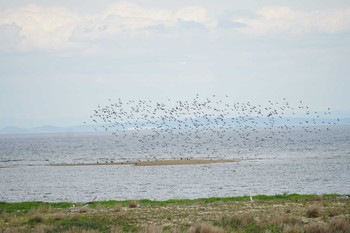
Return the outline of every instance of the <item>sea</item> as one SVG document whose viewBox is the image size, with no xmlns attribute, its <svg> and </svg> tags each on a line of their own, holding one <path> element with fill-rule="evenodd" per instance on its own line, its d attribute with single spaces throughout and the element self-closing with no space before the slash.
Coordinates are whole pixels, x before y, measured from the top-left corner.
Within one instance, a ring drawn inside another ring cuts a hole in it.
<svg viewBox="0 0 350 233">
<path fill-rule="evenodd" d="M 133 130 L 117 134 L 107 132 L 12 134 L 0 135 L 0 202 L 36 201 L 55 202 L 67 201 L 72 202 L 87 202 L 93 200 L 133 200 L 148 199 L 152 200 L 189 199 L 212 197 L 225 197 L 262 194 L 268 195 L 292 193 L 307 194 L 323 194 L 327 193 L 350 194 L 350 125 L 335 125 L 327 127 L 323 126 L 309 130 L 301 127 L 290 130 L 276 129 L 268 131 L 261 129 L 248 131 L 226 130 L 218 134 L 203 131 L 191 133 L 172 132 L 172 135 L 159 133 L 151 136 L 146 130 L 136 137 Z M 54 166 L 58 164 L 77 164 L 92 163 L 107 164 L 113 162 L 148 160 L 163 160 L 166 159 L 232 159 L 238 162 L 217 164 L 158 166 L 110 165 L 88 166 Z"/>
</svg>

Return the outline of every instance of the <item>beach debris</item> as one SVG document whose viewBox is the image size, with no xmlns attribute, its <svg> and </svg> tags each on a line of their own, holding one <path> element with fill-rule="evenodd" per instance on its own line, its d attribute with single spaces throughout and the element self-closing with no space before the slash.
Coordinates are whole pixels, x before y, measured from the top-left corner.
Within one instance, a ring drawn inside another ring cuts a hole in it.
<svg viewBox="0 0 350 233">
<path fill-rule="evenodd" d="M 90 205 L 88 204 L 92 204 L 97 198 L 97 196 L 95 196 L 92 200 L 92 201 L 84 203 L 81 204 L 84 206 L 78 207 L 73 203 L 72 207 L 69 208 L 68 211 L 73 213 L 77 213 L 80 212 L 78 213 L 86 212 L 86 208 Z"/>
<path fill-rule="evenodd" d="M 72 206 L 73 207 L 71 207 L 67 210 L 72 213 L 78 213 L 80 210 L 80 208 L 76 207 L 74 203 Z"/>
<path fill-rule="evenodd" d="M 344 195 L 342 196 L 338 196 L 337 195 L 336 200 L 348 200 L 349 198 L 349 196 Z"/>
</svg>

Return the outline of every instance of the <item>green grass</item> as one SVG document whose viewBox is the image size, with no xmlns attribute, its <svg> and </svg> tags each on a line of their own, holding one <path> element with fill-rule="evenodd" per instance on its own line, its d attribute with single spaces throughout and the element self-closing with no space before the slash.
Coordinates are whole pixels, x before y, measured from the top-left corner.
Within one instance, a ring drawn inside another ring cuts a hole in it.
<svg viewBox="0 0 350 233">
<path fill-rule="evenodd" d="M 244 201 L 249 201 L 251 197 L 247 196 L 239 196 L 235 197 L 216 197 L 193 199 L 173 199 L 162 201 L 154 201 L 146 199 L 138 200 L 139 205 L 144 206 L 156 206 L 179 205 L 209 204 L 214 203 Z M 44 208 L 64 209 L 67 208 L 72 207 L 74 203 L 64 202 L 17 202 L 13 203 L 5 202 L 0 202 L 0 212 L 5 212 L 9 213 L 16 212 L 27 212 L 33 209 Z M 308 194 L 281 194 L 279 195 L 274 195 L 270 196 L 266 195 L 261 195 L 253 196 L 253 201 L 306 201 L 322 199 L 325 200 L 331 200 L 336 198 L 339 194 L 310 195 Z M 126 207 L 128 206 L 129 202 L 128 200 L 122 201 L 109 200 L 107 201 L 96 201 L 89 204 L 89 208 L 104 207 L 112 207 L 118 205 Z M 80 203 L 74 205 L 80 206 L 84 204 Z"/>
<path fill-rule="evenodd" d="M 185 205 L 204 204 L 208 204 L 224 202 L 249 201 L 251 197 L 247 196 L 238 196 L 236 197 L 212 197 L 208 198 L 188 199 L 171 199 L 163 201 L 154 201 L 147 199 L 143 199 L 137 201 L 142 206 L 156 206 L 179 205 Z M 306 201 L 322 199 L 327 200 L 331 200 L 336 198 L 339 194 L 310 195 L 308 194 L 282 194 L 280 195 L 274 195 L 270 196 L 266 195 L 259 195 L 253 196 L 253 201 Z M 89 205 L 91 208 L 95 208 L 97 206 L 108 207 L 117 205 L 128 206 L 129 201 L 118 201 L 110 200 L 108 201 L 97 201 Z"/>
<path fill-rule="evenodd" d="M 248 215 L 241 215 L 239 216 L 233 216 L 229 218 L 225 217 L 220 221 L 215 223 L 215 225 L 222 227 L 225 229 L 229 230 L 231 232 L 236 232 L 240 230 L 240 229 L 244 231 L 245 232 L 257 233 L 262 231 L 261 227 L 259 226 L 253 217 L 254 216 Z M 275 232 L 281 230 L 278 228 L 269 226 L 269 230 L 272 230 L 269 232 Z"/>
<path fill-rule="evenodd" d="M 59 202 L 55 203 L 39 202 L 26 202 L 12 203 L 0 202 L 0 232 L 8 230 L 12 232 L 42 232 L 46 233 L 75 232 L 93 233 L 98 232 L 138 232 L 142 233 L 151 232 L 158 233 L 162 232 L 169 233 L 176 228 L 178 232 L 194 233 L 199 229 L 205 229 L 208 233 L 245 232 L 249 233 L 262 232 L 280 233 L 287 232 L 306 232 L 317 229 L 328 229 L 332 232 L 350 232 L 350 201 L 337 200 L 337 194 L 313 195 L 289 194 L 284 194 L 271 196 L 259 195 L 253 197 L 254 203 L 250 202 L 250 196 L 228 197 L 217 197 L 193 199 L 175 199 L 163 201 L 137 200 L 137 208 L 131 208 L 130 200 L 120 201 L 96 201 L 85 207 L 83 203 L 78 203 Z M 70 209 L 74 205 L 79 208 Z M 314 207 L 317 211 L 312 211 Z"/>
<path fill-rule="evenodd" d="M 56 232 L 60 232 L 68 230 L 74 227 L 83 228 L 83 229 L 98 230 L 102 232 L 107 232 L 108 228 L 105 223 L 102 222 L 104 221 L 95 221 L 95 220 L 83 217 L 78 218 L 80 219 L 66 219 L 60 222 L 60 226 L 59 231 L 57 228 Z"/>
<path fill-rule="evenodd" d="M 43 208 L 49 208 L 62 209 L 67 208 L 72 206 L 72 203 L 64 202 L 56 202 L 51 203 L 43 202 L 17 202 L 13 203 L 5 202 L 0 202 L 0 212 L 5 212 L 9 213 L 18 212 L 27 212 L 34 209 Z"/>
</svg>

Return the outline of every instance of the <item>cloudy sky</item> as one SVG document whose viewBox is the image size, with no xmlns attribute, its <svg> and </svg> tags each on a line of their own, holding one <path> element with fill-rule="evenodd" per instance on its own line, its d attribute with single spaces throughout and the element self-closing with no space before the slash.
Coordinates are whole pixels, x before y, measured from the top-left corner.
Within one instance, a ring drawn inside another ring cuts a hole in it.
<svg viewBox="0 0 350 233">
<path fill-rule="evenodd" d="M 61 126 L 78 124 L 87 119 L 97 105 L 106 103 L 108 99 L 152 99 L 161 101 L 169 97 L 175 99 L 191 99 L 198 93 L 203 96 L 228 94 L 234 101 L 251 101 L 255 103 L 286 98 L 292 102 L 302 100 L 318 111 L 330 107 L 335 111 L 350 112 L 350 2 L 346 0 L 321 0 L 317 1 L 293 0 L 267 0 L 263 1 L 241 0 L 181 0 L 175 1 L 153 0 L 117 1 L 107 0 L 60 0 L 14 0 L 0 2 L 0 127 L 11 125 L 30 127 L 48 124 Z"/>
</svg>

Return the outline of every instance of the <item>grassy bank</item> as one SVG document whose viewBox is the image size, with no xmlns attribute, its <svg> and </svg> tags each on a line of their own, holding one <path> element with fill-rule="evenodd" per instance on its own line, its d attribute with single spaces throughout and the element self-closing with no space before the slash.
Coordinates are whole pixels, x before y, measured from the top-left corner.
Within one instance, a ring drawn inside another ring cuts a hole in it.
<svg viewBox="0 0 350 233">
<path fill-rule="evenodd" d="M 309 195 L 285 194 L 272 196 L 259 195 L 254 197 L 252 202 L 249 197 L 205 198 L 190 200 L 186 199 L 180 200 L 154 201 L 149 200 L 127 201 L 98 201 L 87 204 L 31 202 L 9 203 L 0 202 L 0 232 L 128 232 L 266 232 L 350 232 L 350 201 L 335 194 L 323 195 Z"/>
</svg>

